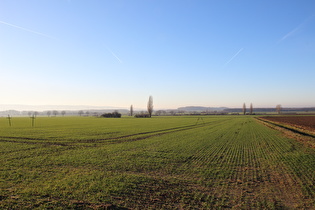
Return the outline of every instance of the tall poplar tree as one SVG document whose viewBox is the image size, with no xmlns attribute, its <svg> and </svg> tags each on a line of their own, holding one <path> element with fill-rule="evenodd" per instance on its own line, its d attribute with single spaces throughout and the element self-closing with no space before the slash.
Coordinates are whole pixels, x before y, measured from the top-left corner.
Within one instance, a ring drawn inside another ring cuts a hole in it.
<svg viewBox="0 0 315 210">
<path fill-rule="evenodd" d="M 246 104 L 244 102 L 243 107 L 243 113 L 245 116 L 246 112 Z"/>
<path fill-rule="evenodd" d="M 147 106 L 147 110 L 149 114 L 149 117 L 151 117 L 153 112 L 153 97 L 151 96 L 150 95 Z"/>
<path fill-rule="evenodd" d="M 130 116 L 133 116 L 133 105 L 131 105 L 130 108 Z"/>
</svg>

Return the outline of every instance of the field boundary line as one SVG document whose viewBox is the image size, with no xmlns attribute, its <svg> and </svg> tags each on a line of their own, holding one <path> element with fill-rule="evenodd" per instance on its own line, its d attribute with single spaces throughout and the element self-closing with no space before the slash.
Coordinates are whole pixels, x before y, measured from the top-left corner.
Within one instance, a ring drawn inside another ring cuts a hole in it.
<svg viewBox="0 0 315 210">
<path fill-rule="evenodd" d="M 315 135 L 302 131 L 299 129 L 294 127 L 294 128 L 290 126 L 281 124 L 280 123 L 276 123 L 276 122 L 264 119 L 259 118 L 255 118 L 258 120 L 266 123 L 271 124 L 275 126 L 283 128 L 291 131 L 295 133 L 299 133 L 298 134 L 310 137 L 315 138 Z"/>
<path fill-rule="evenodd" d="M 257 121 L 265 126 L 277 131 L 281 132 L 284 136 L 288 138 L 293 139 L 299 142 L 305 146 L 310 148 L 315 149 L 315 137 L 312 135 L 306 133 L 306 135 L 305 136 L 304 132 L 299 131 L 292 128 L 288 128 L 282 125 L 278 125 L 277 123 L 270 122 L 267 120 L 258 119 L 256 118 Z"/>
</svg>

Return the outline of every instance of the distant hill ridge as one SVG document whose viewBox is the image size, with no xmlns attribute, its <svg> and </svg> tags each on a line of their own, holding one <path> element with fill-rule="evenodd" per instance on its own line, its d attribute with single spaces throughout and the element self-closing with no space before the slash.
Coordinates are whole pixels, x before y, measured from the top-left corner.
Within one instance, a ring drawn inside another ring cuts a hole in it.
<svg viewBox="0 0 315 210">
<path fill-rule="evenodd" d="M 315 107 L 293 108 L 285 108 L 285 107 L 280 110 L 283 112 L 313 112 L 315 111 Z M 276 108 L 255 108 L 254 106 L 253 111 L 256 112 L 265 112 L 263 113 L 270 112 L 276 112 Z M 242 112 L 242 108 L 227 108 L 222 111 L 229 112 Z M 249 110 L 249 108 L 247 108 L 247 113 Z"/>
<path fill-rule="evenodd" d="M 228 112 L 241 112 L 244 110 L 241 108 L 237 108 L 219 107 L 212 107 L 194 106 L 188 106 L 184 107 L 181 107 L 176 110 L 190 112 L 200 112 L 209 111 Z M 287 107 L 289 108 L 283 107 L 281 111 L 286 112 L 304 112 L 315 111 L 315 107 L 301 107 L 293 108 Z M 254 106 L 253 111 L 256 112 L 276 112 L 276 108 L 255 108 Z M 249 107 L 248 106 L 247 111 L 249 111 Z"/>
<path fill-rule="evenodd" d="M 198 112 L 207 111 L 222 111 L 229 108 L 225 107 L 211 107 L 195 106 L 187 106 L 185 107 L 181 107 L 177 108 L 177 110 L 182 111 L 192 112 L 194 111 Z"/>
</svg>

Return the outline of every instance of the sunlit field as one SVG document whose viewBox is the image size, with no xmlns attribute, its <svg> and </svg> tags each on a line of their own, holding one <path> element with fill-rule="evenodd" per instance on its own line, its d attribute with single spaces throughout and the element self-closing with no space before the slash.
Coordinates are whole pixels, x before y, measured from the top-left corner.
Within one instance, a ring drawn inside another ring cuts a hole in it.
<svg viewBox="0 0 315 210">
<path fill-rule="evenodd" d="M 202 117 L 190 116 L 181 116 L 177 117 L 162 117 L 142 118 L 125 117 L 117 119 L 111 119 L 88 117 L 37 117 L 33 128 L 31 118 L 12 118 L 10 127 L 8 118 L 0 118 L 0 208 L 8 209 L 17 208 L 60 208 L 97 208 L 163 209 L 256 208 L 268 209 L 285 208 L 315 208 L 315 150 L 299 141 L 286 137 L 279 131 L 266 126 L 260 121 L 250 116 L 206 116 Z"/>
</svg>

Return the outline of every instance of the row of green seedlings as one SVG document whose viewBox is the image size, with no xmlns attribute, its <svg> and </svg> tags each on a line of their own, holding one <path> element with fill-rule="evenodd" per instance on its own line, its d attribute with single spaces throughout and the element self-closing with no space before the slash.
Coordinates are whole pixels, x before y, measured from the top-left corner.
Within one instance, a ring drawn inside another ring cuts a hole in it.
<svg viewBox="0 0 315 210">
<path fill-rule="evenodd" d="M 216 165 L 215 169 L 228 172 L 228 174 L 225 173 L 218 177 L 215 170 L 209 170 L 205 178 L 209 177 L 207 185 L 213 189 L 216 194 L 224 195 L 214 201 L 213 205 L 228 205 L 234 201 L 227 199 L 230 197 L 229 188 L 234 185 L 237 190 L 237 186 L 241 186 L 245 189 L 251 189 L 250 182 L 270 181 L 268 175 L 263 173 L 266 169 L 274 169 L 268 167 L 268 163 L 275 164 L 276 162 L 283 161 L 283 164 L 277 164 L 281 169 L 291 175 L 293 179 L 297 181 L 302 187 L 305 195 L 314 199 L 314 176 L 311 172 L 310 165 L 305 164 L 307 156 L 300 156 L 290 153 L 296 157 L 294 162 L 287 154 L 290 149 L 290 143 L 285 139 L 276 135 L 268 129 L 264 129 L 250 121 L 242 125 L 238 122 L 232 121 L 226 126 L 221 127 L 224 135 L 219 136 L 220 130 L 211 133 L 212 138 L 218 138 L 219 141 L 210 143 L 211 147 L 207 147 L 205 150 L 201 150 L 194 155 L 193 161 L 201 168 L 206 166 L 208 161 Z M 245 195 L 235 199 L 240 199 L 248 205 L 253 207 L 261 205 L 265 207 L 268 203 L 268 199 L 266 199 L 267 203 L 261 203 L 263 198 L 260 197 L 256 202 L 246 195 L 246 191 L 240 193 Z M 234 183 L 226 183 L 229 179 Z M 278 191 L 281 193 L 283 189 Z M 215 179 L 211 181 L 212 177 Z M 303 171 L 306 173 L 301 173 Z"/>
<path fill-rule="evenodd" d="M 195 155 L 200 156 L 195 160 L 199 167 L 205 167 L 209 162 L 215 165 L 214 170 L 208 170 L 206 177 L 208 177 L 206 185 L 212 188 L 217 195 L 222 195 L 212 201 L 214 206 L 218 206 L 231 205 L 236 200 L 241 199 L 246 201 L 249 198 L 245 196 L 236 196 L 239 198 L 232 198 L 229 192 L 230 187 L 234 186 L 236 190 L 240 184 L 244 187 L 247 187 L 248 183 L 259 179 L 260 174 L 259 173 L 260 165 L 257 159 L 255 148 L 258 146 L 255 138 L 248 139 L 248 137 L 252 137 L 251 133 L 245 132 L 241 125 L 239 120 L 237 121 L 232 121 L 227 125 L 214 130 L 211 132 L 212 140 L 207 144 L 212 145 L 206 149 L 201 151 Z M 247 205 L 256 205 L 249 201 Z M 246 124 L 246 130 L 248 127 Z M 242 195 L 245 192 L 241 192 Z"/>
<path fill-rule="evenodd" d="M 250 158 L 251 154 L 250 153 L 252 145 L 249 144 L 249 142 L 244 142 L 244 139 L 248 140 L 243 128 L 239 120 L 229 124 L 229 128 L 225 127 L 223 132 L 226 132 L 220 138 L 220 143 L 217 148 L 216 154 L 210 162 L 216 162 L 217 167 L 221 170 L 221 174 L 212 184 L 215 192 L 219 195 L 221 195 L 219 200 L 217 201 L 217 205 L 222 206 L 228 205 L 226 206 L 234 205 L 236 201 L 239 205 L 243 201 L 249 208 L 252 204 L 253 205 L 250 201 L 246 202 L 247 197 L 243 196 L 244 190 L 239 191 L 240 185 L 244 189 L 246 189 L 249 182 L 255 178 L 254 170 L 248 170 L 255 168 L 256 164 L 254 160 Z M 235 190 L 240 193 L 235 194 L 230 192 Z"/>
<path fill-rule="evenodd" d="M 231 199 L 230 202 L 236 201 L 240 204 L 241 203 L 247 207 L 266 207 L 269 201 L 273 199 L 269 198 L 258 197 L 254 199 L 249 196 L 247 192 L 252 192 L 252 183 L 260 183 L 261 179 L 268 180 L 268 174 L 263 173 L 264 169 L 268 168 L 268 162 L 275 162 L 277 159 L 269 155 L 276 143 L 270 140 L 275 138 L 272 134 L 269 139 L 265 136 L 269 134 L 268 130 L 260 130 L 251 120 L 242 125 L 240 124 L 235 127 L 235 135 L 232 131 L 230 134 L 233 140 L 226 144 L 227 146 L 225 153 L 228 158 L 223 165 L 227 168 L 222 168 L 222 170 L 230 171 L 231 174 L 225 178 L 232 181 L 229 187 L 222 185 L 218 192 L 225 193 L 230 197 L 228 190 L 233 186 L 234 186 L 236 190 L 241 187 L 240 196 Z M 266 143 L 267 148 L 262 148 L 261 143 Z M 266 162 L 261 162 L 261 160 L 266 160 Z M 275 153 L 271 153 L 275 155 L 280 155 Z M 263 202 L 267 201 L 267 203 Z"/>
<path fill-rule="evenodd" d="M 31 123 L 32 127 L 35 127 L 35 123 L 36 115 L 34 114 L 30 117 L 31 119 Z M 9 126 L 12 127 L 12 116 L 8 115 L 7 119 L 8 119 Z"/>
<path fill-rule="evenodd" d="M 314 184 L 315 178 L 312 169 L 314 169 L 314 164 L 310 164 L 306 165 L 307 161 L 304 161 L 305 157 L 311 158 L 311 155 L 307 156 L 298 154 L 299 152 L 295 151 L 294 152 L 295 148 L 291 148 L 292 146 L 289 149 L 289 145 L 286 147 L 279 141 L 274 142 L 276 143 L 274 148 L 278 153 L 278 158 L 283 161 L 287 164 L 288 168 L 292 175 L 302 188 L 303 192 L 305 195 L 314 199 L 315 197 L 315 188 L 313 182 Z M 292 153 L 292 155 L 285 155 L 288 153 Z M 310 167 L 312 167 L 311 169 L 310 171 Z M 294 154 L 294 159 L 293 157 Z M 310 161 L 312 160 L 307 160 Z"/>
<path fill-rule="evenodd" d="M 292 178 L 298 181 L 300 179 L 292 173 L 291 169 L 287 167 L 285 163 L 281 163 L 288 151 L 289 144 L 283 137 L 277 136 L 274 133 L 267 129 L 259 129 L 255 123 L 255 126 L 248 127 L 247 140 L 250 139 L 251 146 L 242 150 L 249 152 L 251 147 L 251 151 L 244 160 L 248 160 L 246 159 L 251 157 L 254 169 L 252 179 L 254 181 L 271 181 L 270 170 L 274 171 L 274 167 L 276 167 L 281 171 L 285 174 L 280 173 L 278 178 L 284 180 L 286 183 L 286 173 L 293 175 Z M 258 199 L 256 205 L 273 205 L 277 206 L 277 197 L 273 198 L 269 197 L 264 200 Z M 288 188 L 288 184 L 284 183 L 283 188 L 276 188 L 271 190 L 276 194 L 280 194 L 286 191 L 285 188 Z M 268 173 L 261 173 L 265 171 Z M 259 160 L 261 161 L 257 161 L 257 157 Z M 244 176 L 248 178 L 250 176 Z M 252 160 L 256 159 L 255 161 Z"/>
<path fill-rule="evenodd" d="M 315 158 L 310 154 L 305 153 L 305 151 L 301 150 L 300 151 L 296 150 L 295 145 L 287 139 L 274 135 L 273 133 L 260 131 L 262 136 L 266 139 L 270 139 L 268 146 L 270 153 L 266 154 L 265 158 L 272 161 L 277 161 L 283 164 L 278 164 L 277 167 L 282 169 L 279 171 L 286 171 L 295 181 L 302 188 L 303 194 L 307 197 L 314 199 L 315 197 L 315 188 L 313 184 L 315 180 L 314 173 L 314 164 L 308 164 Z"/>
<path fill-rule="evenodd" d="M 230 126 L 234 128 L 229 130 L 224 137 L 224 141 L 221 142 L 226 144 L 221 144 L 221 146 L 219 154 L 225 156 L 216 160 L 216 161 L 221 171 L 225 171 L 228 173 L 223 174 L 218 182 L 222 184 L 217 185 L 215 190 L 217 193 L 222 195 L 219 202 L 219 206 L 225 206 L 225 205 L 229 206 L 236 200 L 240 199 L 243 192 L 242 191 L 236 196 L 232 196 L 230 191 L 239 188 L 235 186 L 241 184 L 244 188 L 247 182 L 247 177 L 243 176 L 245 175 L 243 169 L 245 165 L 244 162 L 246 158 L 244 151 L 244 144 L 241 140 L 242 138 L 239 133 L 240 131 L 240 127 L 239 122 L 234 122 L 234 125 L 230 124 Z"/>
<path fill-rule="evenodd" d="M 239 164 L 235 158 L 239 159 L 237 154 L 240 150 L 238 147 L 236 151 L 231 147 L 231 143 L 236 140 L 235 137 L 234 129 L 228 129 L 235 126 L 239 122 L 231 121 L 226 125 L 226 124 L 219 123 L 220 126 L 216 126 L 216 123 L 207 128 L 208 132 L 206 136 L 201 136 L 201 141 L 194 142 L 198 145 L 190 145 L 193 147 L 189 147 L 188 151 L 183 147 L 181 152 L 185 154 L 190 152 L 191 148 L 194 148 L 196 150 L 191 160 L 183 164 L 181 167 L 187 169 L 188 175 L 189 177 L 193 177 L 196 171 L 190 170 L 191 164 L 195 165 L 195 168 L 200 168 L 201 171 L 204 171 L 203 175 L 205 179 L 202 185 L 205 185 L 215 190 L 217 195 L 210 195 L 207 193 L 202 193 L 196 196 L 200 199 L 205 200 L 209 205 L 218 206 L 230 203 L 230 201 L 225 199 L 229 196 L 217 196 L 223 194 L 228 194 L 227 180 L 229 180 L 228 178 L 233 176 L 234 167 Z M 211 137 L 209 140 L 209 133 Z M 226 173 L 227 170 L 230 173 Z M 210 133 L 209 129 L 212 131 Z"/>
</svg>

